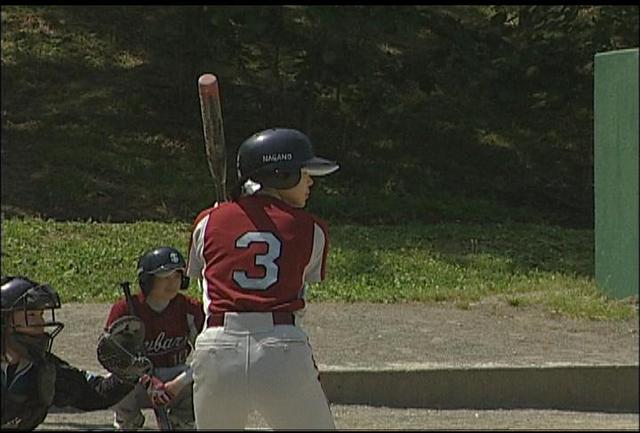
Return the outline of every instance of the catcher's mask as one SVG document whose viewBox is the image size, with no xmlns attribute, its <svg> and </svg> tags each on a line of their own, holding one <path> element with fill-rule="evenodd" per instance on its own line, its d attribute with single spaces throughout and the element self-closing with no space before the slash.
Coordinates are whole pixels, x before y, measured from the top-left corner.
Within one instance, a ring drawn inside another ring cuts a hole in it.
<svg viewBox="0 0 640 433">
<path fill-rule="evenodd" d="M 163 276 L 174 271 L 180 271 L 182 275 L 180 289 L 185 290 L 189 287 L 190 279 L 185 275 L 186 269 L 186 264 L 182 255 L 177 249 L 170 247 L 160 247 L 149 251 L 142 255 L 139 260 L 137 272 L 139 285 L 144 294 L 148 295 L 152 289 L 154 276 Z"/>
<path fill-rule="evenodd" d="M 64 324 L 55 320 L 55 310 L 62 306 L 58 295 L 54 288 L 47 284 L 41 284 L 20 276 L 9 276 L 2 279 L 1 294 L 1 311 L 3 340 L 7 343 L 22 356 L 36 363 L 42 360 L 45 354 L 51 351 L 53 340 L 63 328 Z M 42 320 L 33 320 L 28 312 L 42 311 L 44 316 Z M 18 312 L 24 315 L 23 323 L 16 323 L 14 313 Z M 45 329 L 53 327 L 52 331 L 46 333 Z M 42 329 L 41 333 L 32 331 Z"/>
</svg>

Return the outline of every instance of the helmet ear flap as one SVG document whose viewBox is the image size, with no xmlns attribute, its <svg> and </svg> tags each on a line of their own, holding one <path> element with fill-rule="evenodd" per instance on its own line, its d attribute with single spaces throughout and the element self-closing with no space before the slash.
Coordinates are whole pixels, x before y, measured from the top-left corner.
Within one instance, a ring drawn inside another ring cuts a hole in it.
<svg viewBox="0 0 640 433">
<path fill-rule="evenodd" d="M 264 186 L 276 189 L 289 189 L 295 187 L 300 182 L 301 176 L 301 171 L 299 168 L 293 169 L 272 168 L 271 170 L 265 170 L 261 173 L 257 173 L 254 177 L 257 182 Z"/>
<path fill-rule="evenodd" d="M 186 290 L 189 286 L 190 282 L 190 278 L 183 273 L 182 276 L 181 280 L 181 284 L 180 289 L 182 290 Z"/>
<path fill-rule="evenodd" d="M 144 295 L 148 295 L 151 290 L 152 286 L 152 283 L 153 275 L 145 273 L 141 273 L 143 274 L 140 274 L 138 279 L 139 285 Z"/>
</svg>

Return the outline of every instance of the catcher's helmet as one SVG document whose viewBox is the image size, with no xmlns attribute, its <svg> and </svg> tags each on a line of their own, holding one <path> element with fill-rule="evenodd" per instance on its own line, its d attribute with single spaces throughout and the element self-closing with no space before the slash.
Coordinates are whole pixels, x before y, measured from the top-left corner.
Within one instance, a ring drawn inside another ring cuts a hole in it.
<svg viewBox="0 0 640 433">
<path fill-rule="evenodd" d="M 237 166 L 238 176 L 242 184 L 249 178 L 263 186 L 279 189 L 288 189 L 293 187 L 300 181 L 301 175 L 300 171 L 303 167 L 313 176 L 322 176 L 335 172 L 339 167 L 337 163 L 314 155 L 312 145 L 308 137 L 298 130 L 283 128 L 272 128 L 255 133 L 240 145 L 237 156 Z"/>
<path fill-rule="evenodd" d="M 60 299 L 55 289 L 47 284 L 41 284 L 22 276 L 7 276 L 2 278 L 2 284 L 0 289 L 2 326 L 2 332 L 20 354 L 35 362 L 41 361 L 45 353 L 50 352 L 53 340 L 65 325 L 55 320 L 55 310 L 61 307 Z M 13 315 L 15 311 L 23 312 L 26 326 L 41 327 L 54 327 L 53 331 L 39 335 L 23 334 L 13 321 Z M 50 319 L 47 315 L 43 323 L 34 323 L 30 325 L 27 312 L 35 310 L 50 310 Z"/>
<path fill-rule="evenodd" d="M 186 264 L 184 259 L 180 252 L 176 249 L 171 247 L 161 247 L 148 251 L 139 258 L 137 272 L 139 285 L 145 295 L 148 295 L 152 288 L 153 276 L 163 276 L 169 273 L 177 270 L 182 273 L 182 277 L 180 289 L 184 290 L 188 288 L 190 280 L 185 274 L 186 270 Z"/>
</svg>

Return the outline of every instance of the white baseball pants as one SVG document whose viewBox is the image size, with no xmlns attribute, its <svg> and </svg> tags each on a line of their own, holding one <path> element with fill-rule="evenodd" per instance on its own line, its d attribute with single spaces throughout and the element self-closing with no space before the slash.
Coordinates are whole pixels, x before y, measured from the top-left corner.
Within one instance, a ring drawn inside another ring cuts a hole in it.
<svg viewBox="0 0 640 433">
<path fill-rule="evenodd" d="M 193 397 L 196 429 L 244 429 L 250 412 L 256 409 L 274 430 L 289 429 L 301 430 L 308 429 L 335 429 L 333 417 L 319 380 L 319 374 L 314 362 L 307 336 L 302 329 L 293 325 L 274 325 L 271 313 L 226 313 L 223 326 L 205 328 L 197 338 L 192 362 L 193 372 Z"/>
</svg>

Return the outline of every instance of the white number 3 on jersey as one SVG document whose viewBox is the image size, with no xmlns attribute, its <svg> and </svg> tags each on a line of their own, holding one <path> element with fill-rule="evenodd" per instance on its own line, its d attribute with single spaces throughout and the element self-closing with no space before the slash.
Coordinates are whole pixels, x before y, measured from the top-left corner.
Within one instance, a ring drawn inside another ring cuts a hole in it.
<svg viewBox="0 0 640 433">
<path fill-rule="evenodd" d="M 236 248 L 248 248 L 250 244 L 255 242 L 266 243 L 268 248 L 265 254 L 255 254 L 255 265 L 264 267 L 266 271 L 265 276 L 260 278 L 254 278 L 248 277 L 246 271 L 237 270 L 233 272 L 233 280 L 242 288 L 248 290 L 266 290 L 278 281 L 279 268 L 275 261 L 280 257 L 281 249 L 281 242 L 272 232 L 247 232 L 236 240 Z"/>
</svg>

